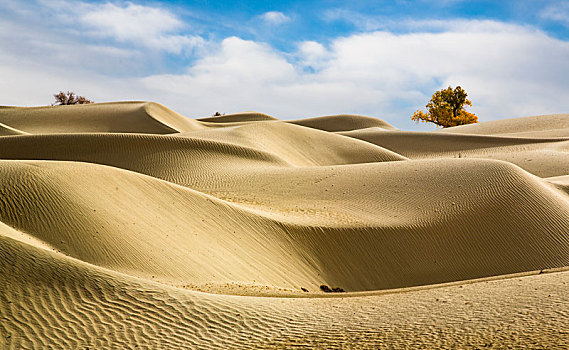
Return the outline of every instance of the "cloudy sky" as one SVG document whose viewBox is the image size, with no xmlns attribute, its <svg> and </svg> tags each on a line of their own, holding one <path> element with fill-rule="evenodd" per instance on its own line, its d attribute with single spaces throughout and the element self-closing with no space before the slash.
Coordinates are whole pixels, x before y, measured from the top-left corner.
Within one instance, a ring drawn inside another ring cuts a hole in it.
<svg viewBox="0 0 569 350">
<path fill-rule="evenodd" d="M 203 117 L 218 111 L 224 113 L 255 110 L 284 119 L 343 113 L 354 113 L 379 117 L 402 129 L 425 130 L 435 127 L 416 125 L 409 117 L 416 109 L 423 108 L 433 92 L 443 87 L 460 85 L 466 89 L 473 104 L 469 110 L 479 116 L 480 121 L 531 115 L 569 112 L 569 1 L 560 0 L 474 1 L 449 0 L 341 1 L 144 1 L 0 0 L 0 105 L 49 105 L 58 90 L 71 90 L 99 102 L 123 100 L 147 100 L 161 103 L 189 117 Z"/>
</svg>

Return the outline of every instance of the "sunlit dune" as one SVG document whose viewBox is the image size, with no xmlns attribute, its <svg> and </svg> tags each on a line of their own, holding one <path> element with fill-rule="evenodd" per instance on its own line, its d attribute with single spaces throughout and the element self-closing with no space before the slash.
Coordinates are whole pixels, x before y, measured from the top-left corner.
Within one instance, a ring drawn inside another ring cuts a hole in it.
<svg viewBox="0 0 569 350">
<path fill-rule="evenodd" d="M 569 346 L 569 148 L 569 115 L 536 116 L 468 125 L 429 132 L 402 132 L 381 119 L 354 115 L 339 115 L 284 121 L 262 113 L 248 112 L 191 120 L 155 102 L 122 102 L 85 105 L 25 108 L 0 106 L 0 344 L 10 348 L 130 348 L 137 345 L 150 348 L 438 348 L 561 348 Z M 325 293 L 321 287 L 337 288 L 336 293 Z"/>
</svg>

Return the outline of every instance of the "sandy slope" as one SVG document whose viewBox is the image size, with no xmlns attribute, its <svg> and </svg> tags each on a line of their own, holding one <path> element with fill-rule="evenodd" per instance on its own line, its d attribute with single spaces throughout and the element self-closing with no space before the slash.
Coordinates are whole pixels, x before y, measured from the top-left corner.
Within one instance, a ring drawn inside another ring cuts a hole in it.
<svg viewBox="0 0 569 350">
<path fill-rule="evenodd" d="M 247 122 L 252 121 L 261 121 L 278 120 L 271 116 L 262 113 L 254 112 L 244 112 L 242 113 L 229 114 L 225 115 L 197 119 L 200 121 L 206 123 L 211 126 L 211 124 L 222 123 L 227 123 L 231 124 Z"/>
<path fill-rule="evenodd" d="M 546 115 L 507 119 L 482 123 L 466 125 L 453 128 L 439 130 L 436 132 L 445 133 L 458 133 L 488 135 L 497 135 L 523 137 L 551 138 L 556 137 L 569 137 L 569 114 L 559 114 L 557 115 Z"/>
<path fill-rule="evenodd" d="M 386 130 L 395 130 L 397 129 L 385 121 L 375 118 L 356 115 L 349 115 L 344 114 L 340 115 L 336 115 L 310 118 L 308 118 L 292 121 L 290 123 L 321 130 L 332 132 L 347 131 L 368 128 L 374 127 Z"/>
<path fill-rule="evenodd" d="M 569 267 L 569 115 L 535 117 L 448 129 L 443 132 L 417 133 L 400 131 L 376 118 L 344 115 L 283 122 L 261 113 L 244 113 L 191 121 L 158 104 L 138 102 L 38 108 L 0 108 L 0 291 L 0 343 L 12 347 L 116 347 L 144 345 L 154 348 L 201 347 L 393 347 L 413 346 L 444 347 L 567 346 L 569 273 L 561 271 L 539 275 L 535 271 Z M 318 290 L 321 284 L 344 288 L 348 294 L 324 294 Z M 475 279 L 507 276 L 498 280 L 472 283 Z M 386 294 L 391 288 L 411 288 Z M 455 285 L 434 288 L 445 281 Z"/>
<path fill-rule="evenodd" d="M 555 131 L 556 137 L 530 137 L 525 133 L 520 137 L 497 135 L 478 135 L 459 132 L 455 133 L 450 131 L 440 132 L 419 132 L 385 131 L 373 128 L 343 132 L 340 134 L 372 143 L 413 159 L 454 158 L 480 158 L 502 160 L 515 164 L 529 172 L 541 177 L 548 177 L 559 176 L 567 174 L 567 165 L 569 161 L 569 129 L 562 129 Z M 483 128 L 483 122 L 479 126 Z"/>
<path fill-rule="evenodd" d="M 569 272 L 551 273 L 382 295 L 339 298 L 296 298 L 242 297 L 208 294 L 178 289 L 106 270 L 2 236 L 0 240 L 0 287 L 4 291 L 0 295 L 0 337 L 7 348 L 154 348 L 244 349 L 251 348 L 303 348 L 336 349 L 344 348 L 393 349 L 412 347 L 421 348 L 525 348 L 529 349 L 562 348 L 569 346 L 569 316 L 567 312 Z"/>
<path fill-rule="evenodd" d="M 80 105 L 24 108 L 20 107 L 0 107 L 0 123 L 21 131 L 34 134 L 53 133 L 57 134 L 64 133 L 109 132 L 165 134 L 181 131 L 189 131 L 203 128 L 198 122 L 183 117 L 179 114 L 157 103 L 139 102 L 122 102 L 120 103 L 105 103 L 86 105 Z"/>
</svg>

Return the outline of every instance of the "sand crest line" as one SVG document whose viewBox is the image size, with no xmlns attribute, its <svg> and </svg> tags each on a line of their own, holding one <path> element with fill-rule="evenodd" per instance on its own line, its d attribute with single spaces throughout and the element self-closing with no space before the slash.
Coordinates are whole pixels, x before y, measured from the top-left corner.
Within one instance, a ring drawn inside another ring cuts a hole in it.
<svg viewBox="0 0 569 350">
<path fill-rule="evenodd" d="M 0 289 L 7 291 L 0 294 L 0 346 L 34 348 L 55 344 L 63 348 L 147 345 L 154 348 L 184 346 L 188 348 L 323 347 L 435 344 L 480 347 L 494 340 L 505 347 L 531 344 L 562 347 L 568 338 L 562 330 L 568 328 L 569 212 L 569 115 L 538 116 L 469 125 L 432 132 L 404 132 L 377 118 L 347 114 L 283 121 L 262 113 L 249 112 L 191 120 L 155 102 L 121 102 L 76 106 L 23 108 L 0 107 Z M 340 293 L 320 293 L 322 285 L 347 291 Z M 463 325 L 473 321 L 478 328 L 469 335 Z M 411 327 L 418 331 L 402 335 L 401 330 Z M 526 309 L 533 317 L 519 316 Z"/>
</svg>

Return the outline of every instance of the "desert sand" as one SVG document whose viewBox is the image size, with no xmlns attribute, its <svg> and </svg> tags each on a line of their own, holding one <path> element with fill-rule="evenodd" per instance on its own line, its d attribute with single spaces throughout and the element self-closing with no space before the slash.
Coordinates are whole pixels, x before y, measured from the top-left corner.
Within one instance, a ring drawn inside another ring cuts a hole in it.
<svg viewBox="0 0 569 350">
<path fill-rule="evenodd" d="M 353 115 L 338 115 L 286 121 L 261 113 L 250 112 L 191 120 L 155 102 L 119 102 L 75 106 L 35 107 L 0 107 L 0 348 L 218 348 L 395 348 L 569 348 L 569 115 L 549 115 L 494 121 L 427 132 L 404 132 L 377 118 Z M 339 293 L 323 293 L 321 285 L 344 289 Z"/>
</svg>

